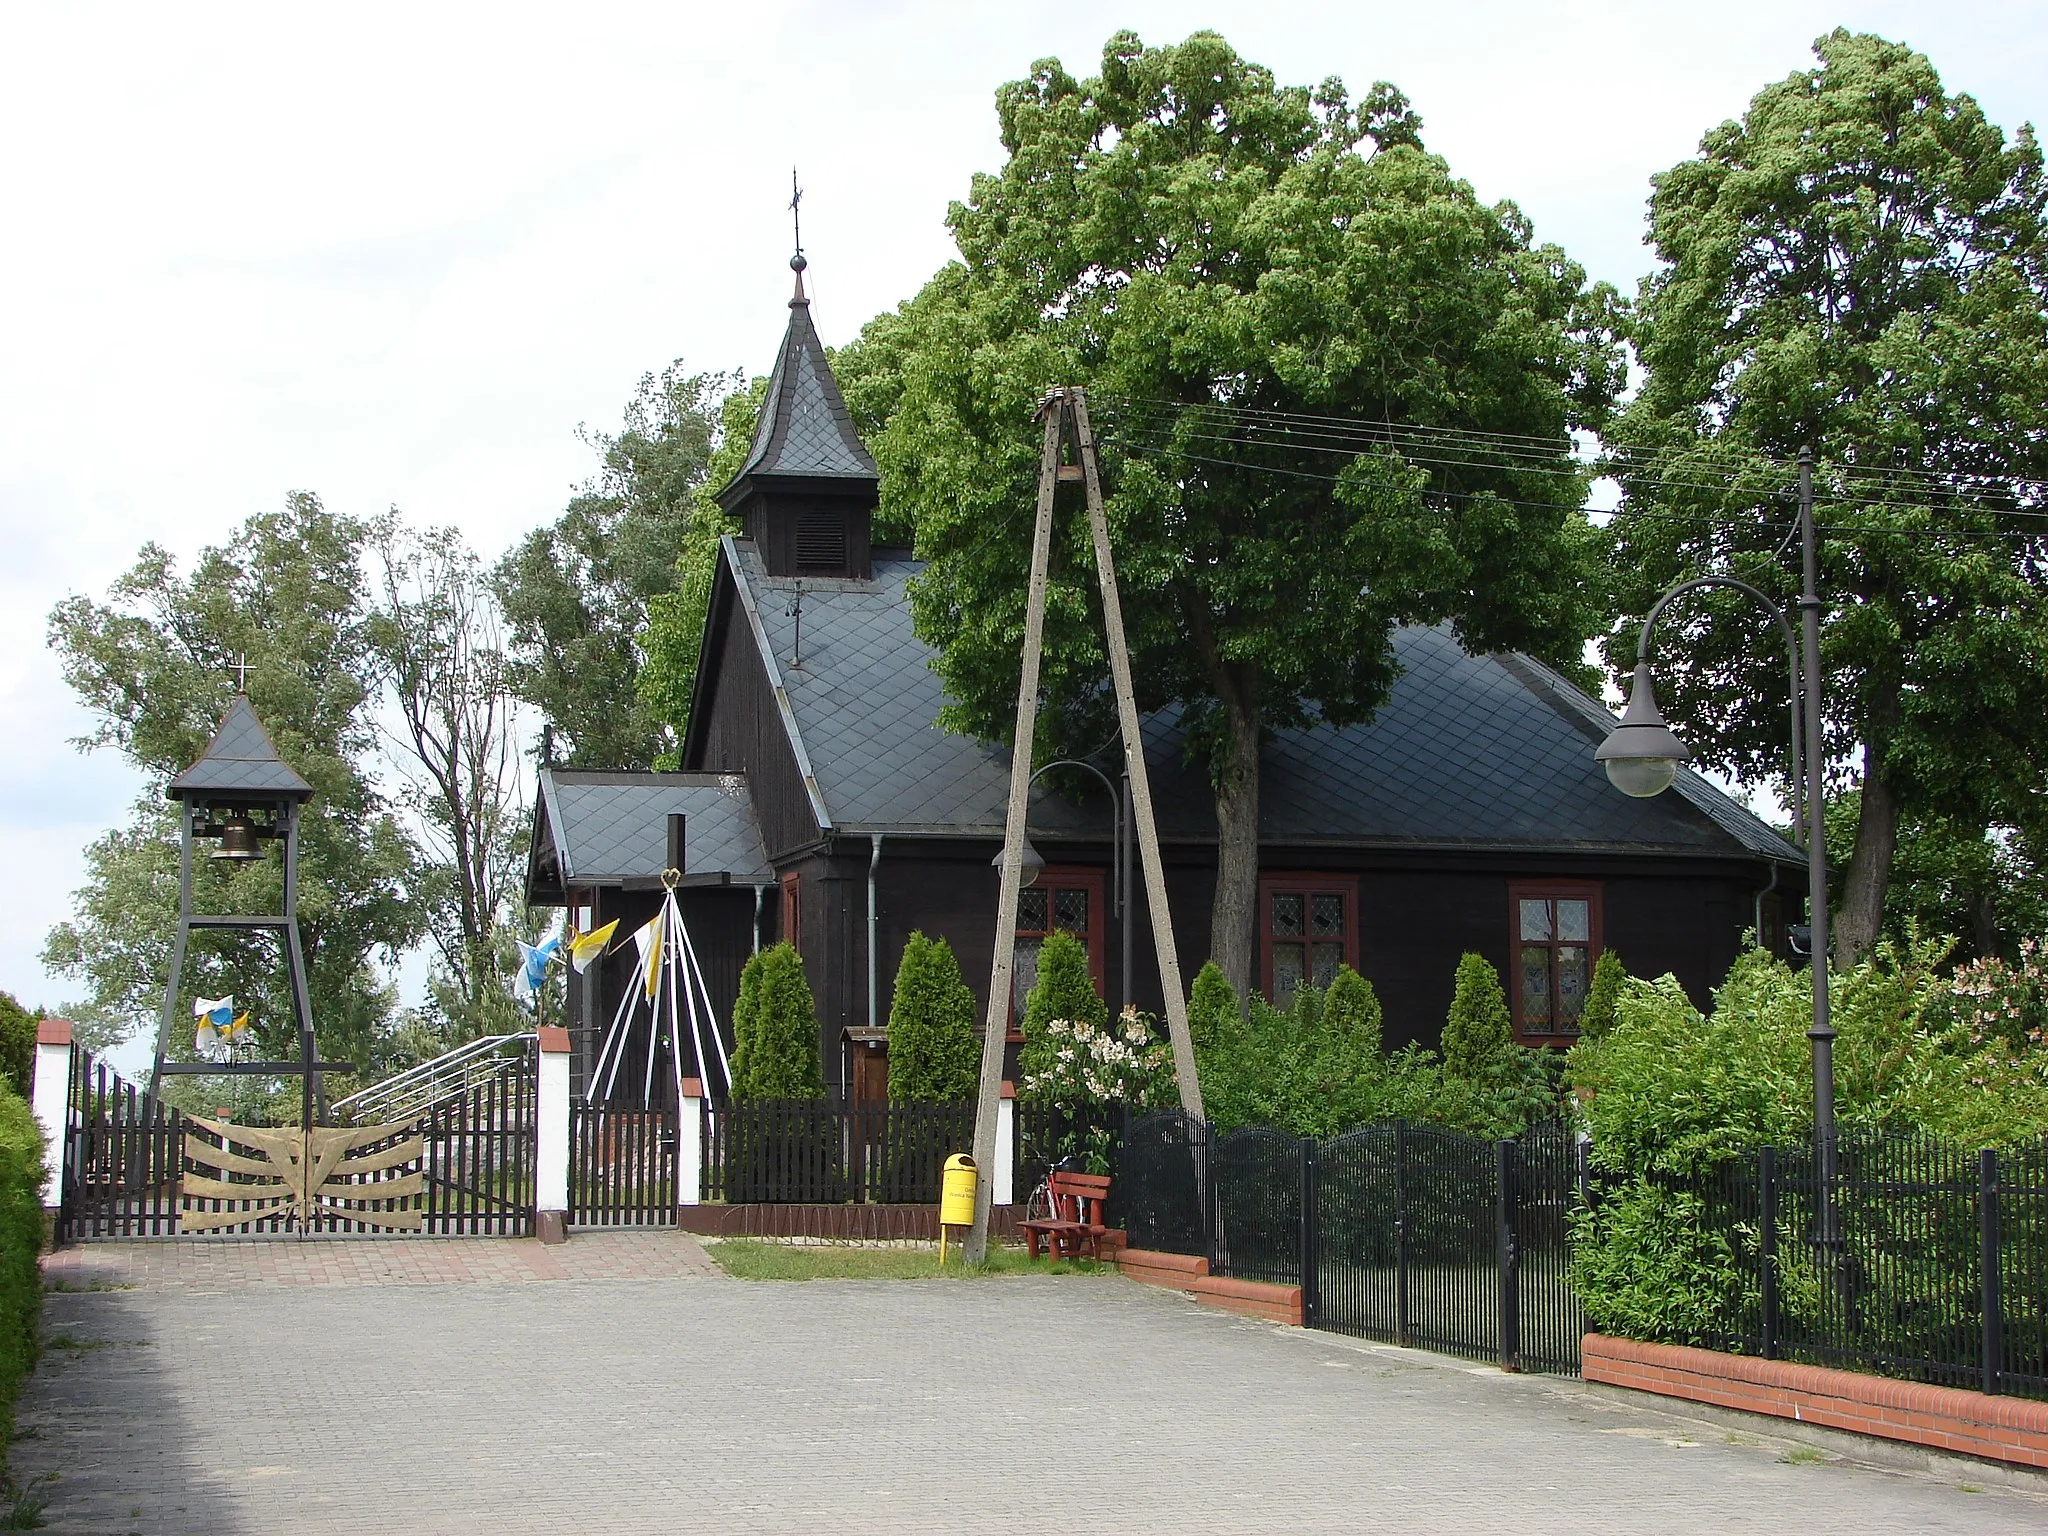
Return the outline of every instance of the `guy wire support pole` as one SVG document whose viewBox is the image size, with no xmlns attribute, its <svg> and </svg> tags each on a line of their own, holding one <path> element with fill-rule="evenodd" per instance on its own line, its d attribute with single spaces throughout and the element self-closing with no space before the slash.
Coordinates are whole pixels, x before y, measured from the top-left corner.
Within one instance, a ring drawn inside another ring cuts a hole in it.
<svg viewBox="0 0 2048 1536">
<path fill-rule="evenodd" d="M 974 1138 L 976 1168 L 974 1218 L 964 1250 L 963 1263 L 976 1266 L 985 1260 L 991 1209 L 1002 1070 L 1011 1000 L 1013 961 L 1025 826 L 1029 798 L 1053 509 L 1063 418 L 1060 395 L 1053 391 L 1041 403 L 1039 412 L 1044 428 L 1026 612 L 991 977 L 984 1028 Z"/>
<path fill-rule="evenodd" d="M 1810 947 L 1813 1022 L 1809 1030 L 1814 1081 L 1814 1128 L 1820 1166 L 1819 1241 L 1825 1245 L 1837 1241 L 1835 1182 L 1837 1157 L 1831 1046 L 1837 1034 L 1829 1022 L 1829 900 L 1824 828 L 1825 749 L 1822 730 L 1820 622 L 1817 535 L 1812 503 L 1812 449 L 1802 447 L 1798 463 L 1799 520 L 1802 546 L 1803 590 L 1799 600 L 1802 622 L 1806 748 Z"/>
<path fill-rule="evenodd" d="M 1129 654 L 1100 484 L 1097 460 L 1084 390 L 1075 386 L 1065 391 L 1066 406 L 1074 417 L 1104 613 L 1104 621 L 1146 886 L 1148 904 L 1181 1103 L 1186 1113 L 1199 1123 L 1205 1120 L 1187 1011 L 1187 998 L 1179 968 L 1131 673 Z"/>
</svg>

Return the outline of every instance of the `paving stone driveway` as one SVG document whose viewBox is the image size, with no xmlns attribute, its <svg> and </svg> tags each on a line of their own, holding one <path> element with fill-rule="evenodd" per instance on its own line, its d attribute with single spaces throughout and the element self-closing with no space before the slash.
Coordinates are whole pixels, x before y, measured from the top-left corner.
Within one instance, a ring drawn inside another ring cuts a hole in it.
<svg viewBox="0 0 2048 1536">
<path fill-rule="evenodd" d="M 25 1392 L 12 1464 L 22 1478 L 54 1472 L 46 1529 L 95 1532 L 970 1531 L 1041 1527 L 1084 1532 L 1635 1531 L 2048 1531 L 2048 1500 L 2038 1493 L 1812 1461 L 1551 1378 L 1504 1376 L 1440 1358 L 1230 1318 L 1114 1277 L 758 1285 L 718 1277 L 682 1234 L 581 1235 L 564 1248 L 482 1240 L 95 1245 L 53 1256 L 45 1357 Z"/>
</svg>

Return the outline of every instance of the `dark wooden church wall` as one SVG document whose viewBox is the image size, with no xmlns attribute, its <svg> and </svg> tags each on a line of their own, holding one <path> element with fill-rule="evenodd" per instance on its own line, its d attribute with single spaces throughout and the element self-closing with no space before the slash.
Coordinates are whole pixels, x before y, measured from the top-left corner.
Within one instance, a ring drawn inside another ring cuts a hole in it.
<svg viewBox="0 0 2048 1536">
<path fill-rule="evenodd" d="M 731 576 L 722 570 L 715 579 L 725 587 L 720 634 L 713 646 L 707 646 L 705 664 L 710 685 L 702 733 L 692 759 L 683 766 L 692 770 L 743 771 L 770 858 L 816 841 L 819 829 L 766 672 L 744 614 L 730 590 Z"/>
</svg>

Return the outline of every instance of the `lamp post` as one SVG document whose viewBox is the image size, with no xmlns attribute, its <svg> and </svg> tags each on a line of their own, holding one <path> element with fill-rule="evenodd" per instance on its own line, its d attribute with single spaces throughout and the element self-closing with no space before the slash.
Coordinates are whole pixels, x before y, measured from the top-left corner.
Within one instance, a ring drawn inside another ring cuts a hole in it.
<svg viewBox="0 0 2048 1536">
<path fill-rule="evenodd" d="M 1795 835 L 1804 835 L 1809 871 L 1810 951 L 1813 1021 L 1809 1029 L 1814 1079 L 1814 1119 L 1824 1191 L 1831 1188 L 1835 1168 L 1836 1134 L 1833 1095 L 1832 1048 L 1836 1033 L 1829 1021 L 1828 954 L 1828 890 L 1823 817 L 1825 753 L 1820 702 L 1819 599 L 1817 595 L 1817 536 L 1812 507 L 1810 450 L 1802 450 L 1799 460 L 1798 501 L 1804 589 L 1797 603 L 1802 623 L 1797 638 L 1785 610 L 1757 588 L 1732 576 L 1705 576 L 1676 584 L 1657 599 L 1643 623 L 1629 696 L 1621 721 L 1595 754 L 1617 789 L 1636 797 L 1651 797 L 1667 788 L 1690 753 L 1667 725 L 1654 699 L 1648 659 L 1653 628 L 1666 605 L 1685 592 L 1713 585 L 1744 592 L 1770 614 L 1784 634 L 1790 655 L 1792 776 Z M 1833 1200 L 1822 1199 L 1822 1239 L 1833 1239 Z"/>
<path fill-rule="evenodd" d="M 1119 1012 L 1130 1003 L 1133 931 L 1128 912 L 1131 860 L 1128 843 L 1131 827 L 1129 769 L 1123 773 L 1121 790 L 1098 766 L 1080 759 L 1057 759 L 1043 765 L 1030 775 L 1030 785 L 1052 769 L 1064 767 L 1079 768 L 1094 776 L 1111 796 L 1113 817 L 1112 908 L 1118 919 L 1121 947 L 1121 974 L 1119 992 Z M 1024 885 L 1032 884 L 1045 861 L 1025 839 L 1021 861 L 1025 874 Z M 1000 865 L 1001 853 L 991 862 Z"/>
</svg>

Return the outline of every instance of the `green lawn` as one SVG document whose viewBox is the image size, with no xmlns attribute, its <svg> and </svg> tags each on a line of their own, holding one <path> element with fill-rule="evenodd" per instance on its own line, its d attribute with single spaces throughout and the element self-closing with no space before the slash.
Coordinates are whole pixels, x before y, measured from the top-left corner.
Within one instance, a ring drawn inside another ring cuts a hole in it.
<svg viewBox="0 0 2048 1536">
<path fill-rule="evenodd" d="M 1029 1261 L 1021 1248 L 991 1246 L 984 1265 L 973 1268 L 962 1263 L 958 1246 L 949 1246 L 947 1265 L 939 1267 L 936 1246 L 859 1247 L 843 1245 L 798 1245 L 750 1239 L 730 1239 L 704 1244 L 708 1254 L 728 1274 L 744 1280 L 803 1281 L 822 1279 L 968 1279 L 1021 1274 L 1089 1274 L 1109 1272 L 1111 1267 L 1087 1261 Z"/>
</svg>

